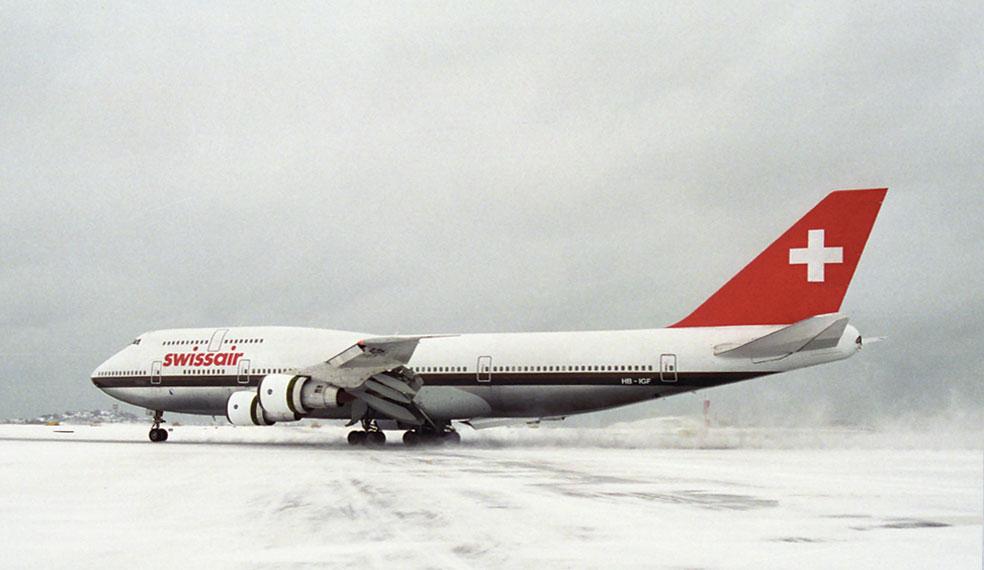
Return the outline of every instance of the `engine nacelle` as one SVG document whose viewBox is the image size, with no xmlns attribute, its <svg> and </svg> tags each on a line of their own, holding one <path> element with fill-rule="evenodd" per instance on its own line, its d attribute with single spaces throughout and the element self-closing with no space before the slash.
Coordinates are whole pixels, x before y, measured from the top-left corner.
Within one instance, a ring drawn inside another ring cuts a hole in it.
<svg viewBox="0 0 984 570">
<path fill-rule="evenodd" d="M 341 406 L 339 400 L 340 390 L 324 382 L 314 380 L 306 376 L 283 374 L 269 374 L 261 380 L 258 391 L 260 405 L 267 416 L 277 421 L 296 421 L 310 413 L 314 409 L 321 409 Z"/>
<path fill-rule="evenodd" d="M 256 392 L 250 391 L 239 391 L 234 393 L 228 398 L 226 415 L 228 420 L 234 425 L 240 426 L 263 425 L 273 425 L 275 422 L 265 414 L 259 403 Z"/>
<path fill-rule="evenodd" d="M 351 395 L 347 395 L 337 388 L 321 381 L 309 380 L 302 386 L 301 400 L 304 406 L 310 410 L 314 409 L 337 408 L 342 406 L 347 396 L 349 400 L 353 399 Z"/>
<path fill-rule="evenodd" d="M 265 412 L 271 417 L 279 421 L 295 421 L 300 419 L 310 411 L 303 406 L 301 399 L 302 388 L 309 377 L 286 374 L 269 374 L 261 380 L 258 390 L 260 404 Z"/>
</svg>

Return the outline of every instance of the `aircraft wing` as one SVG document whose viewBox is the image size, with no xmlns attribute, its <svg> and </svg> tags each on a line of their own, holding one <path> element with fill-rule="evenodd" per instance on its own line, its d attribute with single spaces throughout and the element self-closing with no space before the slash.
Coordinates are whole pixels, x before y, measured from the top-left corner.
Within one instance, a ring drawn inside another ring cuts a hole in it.
<svg viewBox="0 0 984 570">
<path fill-rule="evenodd" d="M 423 382 L 415 372 L 406 366 L 413 354 L 420 340 L 436 335 L 422 336 L 375 337 L 360 341 L 325 361 L 299 370 L 297 374 L 307 376 L 343 389 L 357 399 L 352 406 L 352 422 L 363 419 L 368 407 L 387 417 L 418 425 L 427 421 L 426 414 L 414 403 L 414 399 Z"/>
<path fill-rule="evenodd" d="M 362 340 L 323 362 L 299 370 L 297 374 L 309 376 L 313 379 L 324 381 L 340 388 L 350 389 L 358 387 L 374 374 L 388 371 L 406 364 L 410 359 L 420 340 L 427 337 L 415 336 L 411 337 L 375 337 Z"/>
</svg>

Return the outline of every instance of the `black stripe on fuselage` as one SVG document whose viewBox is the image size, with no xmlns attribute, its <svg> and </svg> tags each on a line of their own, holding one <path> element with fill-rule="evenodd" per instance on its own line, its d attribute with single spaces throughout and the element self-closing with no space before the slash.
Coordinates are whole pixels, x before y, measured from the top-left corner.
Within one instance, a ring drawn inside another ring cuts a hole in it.
<svg viewBox="0 0 984 570">
<path fill-rule="evenodd" d="M 668 378 L 661 379 L 659 374 L 632 372 L 608 372 L 604 373 L 495 373 L 490 381 L 479 381 L 474 373 L 420 374 L 426 386 L 480 387 L 485 386 L 654 386 L 660 385 L 705 388 L 742 381 L 770 374 L 774 372 L 678 372 L 675 382 Z M 174 387 L 257 387 L 263 375 L 250 375 L 247 382 L 239 381 L 241 377 L 234 375 L 216 375 L 186 376 L 159 376 L 159 382 L 152 382 L 150 376 L 94 377 L 92 383 L 99 388 Z"/>
</svg>

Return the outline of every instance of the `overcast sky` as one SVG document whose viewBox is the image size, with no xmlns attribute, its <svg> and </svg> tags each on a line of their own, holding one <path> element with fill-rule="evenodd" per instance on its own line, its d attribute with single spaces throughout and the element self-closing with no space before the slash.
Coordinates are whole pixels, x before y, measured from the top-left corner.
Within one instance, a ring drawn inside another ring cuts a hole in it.
<svg viewBox="0 0 984 570">
<path fill-rule="evenodd" d="M 0 418 L 112 405 L 88 380 L 92 369 L 143 331 L 171 327 L 264 324 L 301 325 L 382 333 L 580 330 L 661 327 L 686 315 L 832 189 L 886 187 L 890 190 L 843 307 L 863 333 L 890 337 L 842 363 L 711 390 L 714 409 L 724 415 L 782 417 L 802 414 L 849 420 L 946 412 L 982 415 L 984 357 L 983 162 L 984 3 L 861 4 L 857 2 L 737 3 L 392 3 L 118 4 L 3 2 L 0 6 Z M 693 395 L 621 411 L 632 418 L 697 408 Z"/>
</svg>

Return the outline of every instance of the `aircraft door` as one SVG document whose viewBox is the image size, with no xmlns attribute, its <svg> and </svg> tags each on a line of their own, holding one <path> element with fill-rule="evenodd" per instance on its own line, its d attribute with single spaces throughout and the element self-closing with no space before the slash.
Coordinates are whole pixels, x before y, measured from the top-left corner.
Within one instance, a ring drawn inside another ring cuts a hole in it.
<svg viewBox="0 0 984 570">
<path fill-rule="evenodd" d="M 238 369 L 237 382 L 240 384 L 248 384 L 250 379 L 250 360 L 246 359 L 238 361 Z"/>
<path fill-rule="evenodd" d="M 477 381 L 480 383 L 490 383 L 492 376 L 492 356 L 479 356 L 477 363 Z"/>
<path fill-rule="evenodd" d="M 151 384 L 156 385 L 161 384 L 162 376 L 162 361 L 153 361 L 151 369 Z"/>
<path fill-rule="evenodd" d="M 207 350 L 210 352 L 220 351 L 224 337 L 228 331 L 228 329 L 217 329 L 213 334 L 210 340 Z"/>
<path fill-rule="evenodd" d="M 677 369 L 676 354 L 662 354 L 660 357 L 660 380 L 663 382 L 677 382 Z"/>
</svg>

